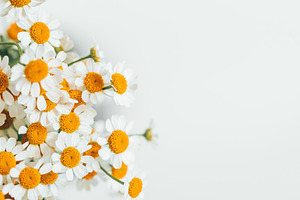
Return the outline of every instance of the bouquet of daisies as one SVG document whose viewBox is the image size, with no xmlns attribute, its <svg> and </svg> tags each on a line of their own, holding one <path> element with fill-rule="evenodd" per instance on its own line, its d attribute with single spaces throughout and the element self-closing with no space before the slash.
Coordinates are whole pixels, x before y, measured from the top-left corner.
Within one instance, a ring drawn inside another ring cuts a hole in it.
<svg viewBox="0 0 300 200">
<path fill-rule="evenodd" d="M 110 98 L 119 106 L 130 106 L 134 99 L 132 94 L 137 87 L 135 74 L 129 69 L 124 68 L 124 63 L 120 63 L 115 66 L 109 63 L 104 62 L 102 53 L 97 45 L 90 49 L 89 55 L 80 58 L 73 50 L 73 42 L 59 28 L 58 21 L 49 19 L 49 15 L 36 8 L 46 0 L 0 0 L 0 67 L 0 200 L 9 199 L 23 200 L 54 199 L 58 194 L 58 188 L 70 181 L 76 180 L 79 187 L 87 188 L 96 182 L 96 176 L 107 182 L 113 190 L 123 193 L 126 199 L 143 199 L 145 173 L 140 173 L 133 169 L 134 152 L 142 141 L 152 141 L 152 129 L 148 128 L 143 134 L 131 134 L 132 122 L 127 123 L 124 116 L 113 116 L 105 121 L 93 121 L 97 113 L 92 106 L 101 103 L 104 98 Z"/>
</svg>

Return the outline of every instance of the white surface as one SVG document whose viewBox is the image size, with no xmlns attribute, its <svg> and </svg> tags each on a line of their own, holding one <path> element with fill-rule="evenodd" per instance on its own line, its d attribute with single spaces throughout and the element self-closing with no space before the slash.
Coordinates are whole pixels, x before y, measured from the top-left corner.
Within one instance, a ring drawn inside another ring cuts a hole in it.
<svg viewBox="0 0 300 200">
<path fill-rule="evenodd" d="M 134 68 L 139 77 L 139 88 L 136 94 L 136 102 L 131 109 L 119 108 L 111 104 L 112 111 L 100 107 L 98 112 L 103 113 L 101 117 L 107 117 L 115 113 L 125 113 L 129 118 L 136 121 L 136 131 L 143 130 L 151 118 L 155 119 L 157 132 L 160 136 L 160 146 L 155 150 L 147 146 L 138 155 L 138 164 L 148 172 L 148 187 L 146 191 L 146 199 L 237 200 L 295 200 L 300 198 L 299 190 L 300 186 L 300 125 L 300 86 L 300 22 L 299 1 L 257 0 L 250 1 L 226 0 L 189 0 L 185 1 L 173 0 L 62 0 L 47 0 L 48 9 L 62 22 L 62 28 L 76 41 L 76 47 L 84 56 L 95 39 L 106 54 L 106 59 L 114 62 L 126 60 L 129 67 Z M 89 192 L 77 192 L 69 186 L 62 194 L 61 200 L 76 199 L 121 199 L 108 193 L 103 183 Z"/>
</svg>

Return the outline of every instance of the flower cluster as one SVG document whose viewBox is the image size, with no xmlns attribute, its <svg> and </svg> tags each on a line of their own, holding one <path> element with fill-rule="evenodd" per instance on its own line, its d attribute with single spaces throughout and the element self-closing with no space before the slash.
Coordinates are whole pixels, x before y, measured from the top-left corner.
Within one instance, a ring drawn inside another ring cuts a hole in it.
<svg viewBox="0 0 300 200">
<path fill-rule="evenodd" d="M 72 40 L 60 30 L 58 21 L 50 19 L 46 12 L 39 10 L 38 5 L 43 4 L 45 0 L 1 0 L 0 5 L 0 14 L 6 21 L 7 27 L 1 20 L 0 51 L 0 200 L 9 199 L 27 199 L 31 200 L 46 199 L 54 199 L 58 194 L 58 188 L 70 181 L 76 180 L 80 188 L 88 188 L 95 183 L 97 177 L 101 177 L 116 191 L 123 193 L 126 199 L 142 199 L 145 185 L 145 173 L 139 173 L 133 168 L 134 158 L 134 153 L 142 141 L 152 141 L 152 129 L 148 128 L 143 134 L 132 134 L 133 122 L 127 122 L 124 116 L 114 115 L 105 121 L 94 119 L 97 114 L 92 105 L 101 103 L 105 98 L 113 100 L 119 106 L 129 106 L 134 102 L 133 93 L 137 86 L 134 72 L 124 67 L 124 63 L 119 63 L 115 66 L 103 60 L 103 54 L 97 45 L 91 48 L 88 56 L 80 57 L 72 49 L 74 45 Z"/>
</svg>

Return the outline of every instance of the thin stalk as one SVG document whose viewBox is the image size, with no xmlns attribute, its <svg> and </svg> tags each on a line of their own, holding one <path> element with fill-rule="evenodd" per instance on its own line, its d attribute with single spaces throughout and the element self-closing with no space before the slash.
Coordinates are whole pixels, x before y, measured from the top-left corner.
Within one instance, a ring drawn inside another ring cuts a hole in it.
<svg viewBox="0 0 300 200">
<path fill-rule="evenodd" d="M 123 185 L 124 185 L 124 182 L 116 178 L 110 174 L 101 166 L 100 167 L 101 169 L 104 173 L 117 182 Z"/>
<path fill-rule="evenodd" d="M 111 89 L 112 88 L 111 84 L 110 86 L 107 86 L 101 89 L 104 90 Z"/>
<path fill-rule="evenodd" d="M 68 66 L 70 66 L 78 62 L 82 61 L 86 59 L 91 58 L 91 57 L 89 54 L 88 56 L 81 58 L 68 64 Z"/>
</svg>

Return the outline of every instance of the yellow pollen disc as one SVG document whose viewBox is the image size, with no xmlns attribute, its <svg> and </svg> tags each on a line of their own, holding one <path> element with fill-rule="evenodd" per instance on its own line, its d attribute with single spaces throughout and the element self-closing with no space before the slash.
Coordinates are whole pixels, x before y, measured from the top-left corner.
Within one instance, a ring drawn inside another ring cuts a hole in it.
<svg viewBox="0 0 300 200">
<path fill-rule="evenodd" d="M 1 127 L 0 125 L 0 130 L 5 130 L 9 128 L 10 128 L 13 123 L 13 118 L 11 118 L 8 111 L 7 110 L 3 110 L 2 113 L 3 114 L 7 115 L 6 116 L 6 119 L 3 125 Z"/>
<path fill-rule="evenodd" d="M 3 93 L 8 87 L 9 83 L 9 79 L 7 75 L 3 72 L 2 71 L 1 69 L 0 71 L 0 93 Z"/>
<path fill-rule="evenodd" d="M 41 175 L 41 183 L 45 185 L 52 184 L 56 181 L 58 177 L 58 173 L 54 173 L 53 171 L 49 171 L 51 172 Z"/>
<path fill-rule="evenodd" d="M 88 173 L 87 175 L 83 177 L 83 179 L 90 180 L 94 178 L 98 173 L 95 171 Z"/>
<path fill-rule="evenodd" d="M 18 36 L 17 38 L 18 33 L 22 32 L 24 30 L 20 28 L 16 23 L 12 23 L 7 31 L 7 35 L 10 36 L 8 37 L 15 41 L 18 41 Z"/>
<path fill-rule="evenodd" d="M 129 144 L 129 138 L 126 133 L 120 130 L 115 130 L 110 136 L 108 139 L 108 143 L 110 148 L 113 152 L 117 154 L 125 152 Z"/>
<path fill-rule="evenodd" d="M 38 170 L 34 168 L 30 167 L 26 167 L 20 172 L 19 179 L 20 184 L 23 188 L 28 189 L 32 189 L 38 186 L 41 180 L 41 176 Z"/>
<path fill-rule="evenodd" d="M 45 141 L 47 137 L 47 128 L 43 127 L 40 122 L 35 122 L 37 123 L 32 123 L 28 128 L 26 134 L 27 134 L 27 138 L 30 144 L 35 145 L 39 145 L 45 142 Z"/>
<path fill-rule="evenodd" d="M 101 75 L 97 73 L 93 72 L 89 72 L 86 76 L 84 80 L 84 84 L 87 89 L 90 93 L 93 93 L 101 91 L 104 86 L 104 81 Z"/>
<path fill-rule="evenodd" d="M 47 98 L 45 94 L 44 96 L 46 103 L 46 109 L 42 112 L 48 112 L 54 109 L 57 105 L 57 103 L 54 103 Z"/>
<path fill-rule="evenodd" d="M 115 92 L 117 92 L 119 94 L 124 94 L 126 92 L 127 88 L 127 81 L 125 77 L 121 74 L 120 73 L 116 73 L 112 75 L 112 78 L 111 83 L 114 88 Z"/>
<path fill-rule="evenodd" d="M 101 148 L 101 146 L 96 142 L 91 142 L 87 144 L 92 146 L 92 148 L 82 154 L 85 156 L 86 155 L 92 156 L 94 158 L 98 158 L 99 156 L 98 152 Z"/>
<path fill-rule="evenodd" d="M 59 122 L 61 130 L 67 133 L 72 133 L 79 129 L 80 124 L 80 120 L 78 116 L 75 113 L 71 112 L 70 114 L 66 115 L 61 115 L 60 119 L 59 117 Z"/>
<path fill-rule="evenodd" d="M 23 7 L 27 5 L 32 1 L 30 0 L 9 0 L 9 1 L 13 7 L 15 7 L 19 8 Z"/>
<path fill-rule="evenodd" d="M 132 198 L 134 198 L 138 197 L 142 190 L 143 186 L 143 184 L 140 178 L 135 178 L 137 177 L 133 178 L 129 184 L 128 193 Z"/>
<path fill-rule="evenodd" d="M 46 62 L 40 59 L 36 60 L 34 60 L 29 62 L 25 68 L 24 73 L 27 80 L 31 82 L 39 82 L 43 80 L 43 79 L 47 77 L 49 70 L 48 66 Z"/>
<path fill-rule="evenodd" d="M 61 160 L 62 165 L 69 168 L 73 168 L 77 166 L 78 166 L 79 163 L 81 159 L 81 155 L 79 151 L 75 148 L 73 147 L 69 147 L 65 149 L 64 149 L 61 155 L 60 162 Z"/>
<path fill-rule="evenodd" d="M 61 90 L 65 90 L 65 91 L 69 92 L 70 88 L 69 84 L 66 79 L 62 79 L 64 80 L 59 84 L 64 87 L 61 88 Z"/>
<path fill-rule="evenodd" d="M 16 166 L 16 162 L 15 158 L 13 154 L 9 152 L 3 151 L 4 152 L 0 152 L 0 175 L 7 175 L 11 172 L 9 171 Z"/>
<path fill-rule="evenodd" d="M 83 104 L 85 104 L 85 103 L 82 98 L 82 91 L 78 90 L 70 90 L 69 93 L 71 99 L 74 99 L 78 101 L 78 103 L 74 104 L 73 110 L 72 111 L 77 107 Z"/>
<path fill-rule="evenodd" d="M 112 174 L 115 178 L 120 179 L 124 178 L 126 176 L 128 168 L 127 165 L 122 162 L 122 165 L 120 169 L 114 169 L 116 168 L 112 167 Z"/>
<path fill-rule="evenodd" d="M 49 40 L 50 36 L 50 30 L 46 24 L 42 22 L 36 22 L 31 26 L 29 31 L 31 36 L 32 40 L 38 44 L 43 44 L 47 42 Z"/>
</svg>

